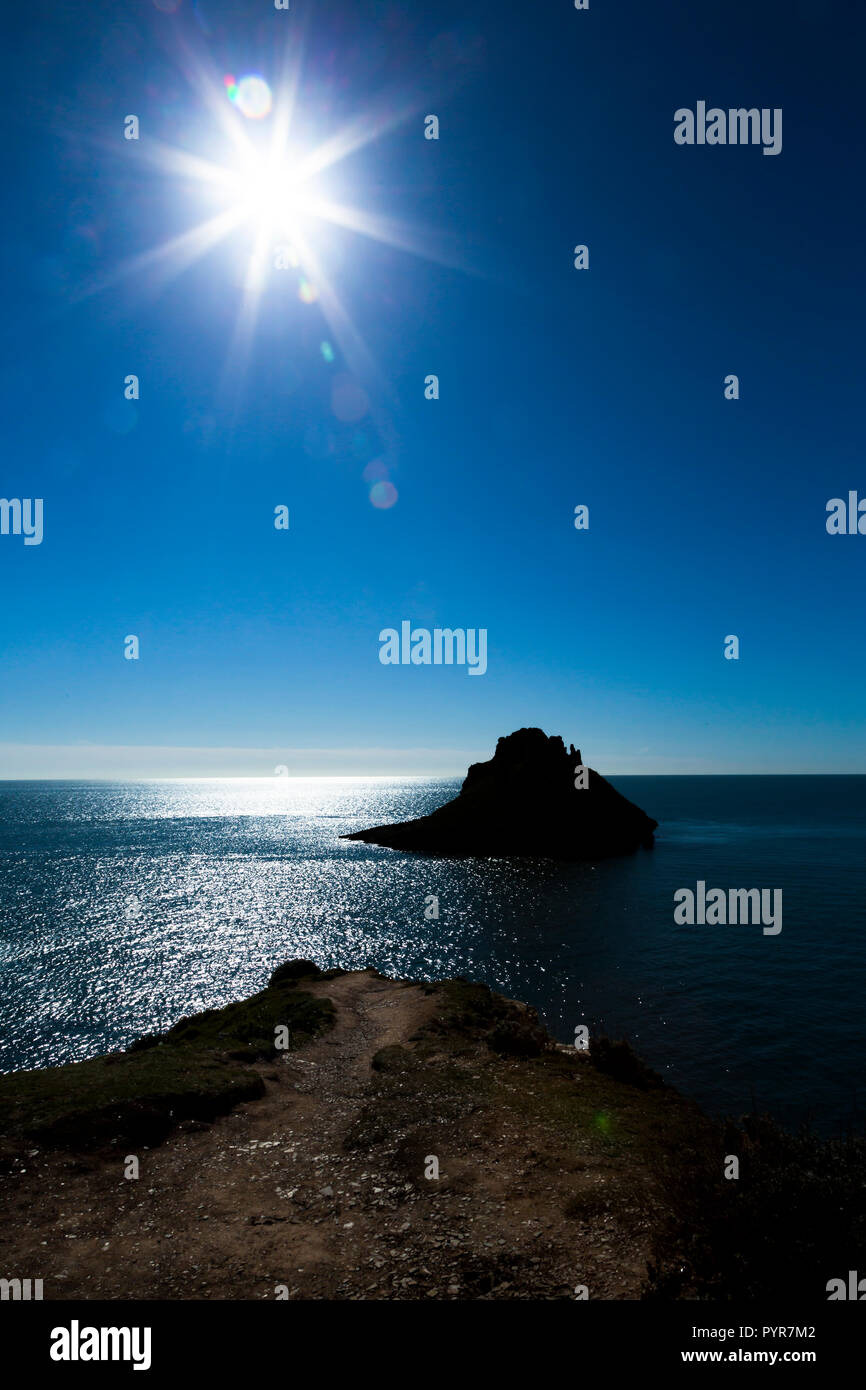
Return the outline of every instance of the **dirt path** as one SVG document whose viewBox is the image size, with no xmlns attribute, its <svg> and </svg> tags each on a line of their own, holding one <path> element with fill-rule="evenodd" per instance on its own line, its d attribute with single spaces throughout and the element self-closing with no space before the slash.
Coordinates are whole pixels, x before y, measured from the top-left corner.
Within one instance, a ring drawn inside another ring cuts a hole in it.
<svg viewBox="0 0 866 1390">
<path fill-rule="evenodd" d="M 2 1275 L 44 1279 L 44 1298 L 292 1299 L 302 1298 L 573 1298 L 579 1284 L 594 1298 L 638 1298 L 663 1210 L 652 1171 L 630 1137 L 628 1095 L 616 1115 L 616 1143 L 598 1117 L 595 1068 L 572 1053 L 545 1062 L 501 1054 L 480 1040 L 429 1031 L 442 999 L 429 987 L 393 982 L 367 970 L 303 984 L 305 989 L 332 999 L 337 1012 L 334 1029 L 281 1060 L 257 1065 L 267 1093 L 211 1124 L 184 1122 L 161 1146 L 139 1152 L 140 1178 L 125 1179 L 123 1150 L 116 1157 L 29 1152 L 25 1171 L 6 1176 Z M 435 1157 L 440 1176 L 429 1176 Z"/>
</svg>

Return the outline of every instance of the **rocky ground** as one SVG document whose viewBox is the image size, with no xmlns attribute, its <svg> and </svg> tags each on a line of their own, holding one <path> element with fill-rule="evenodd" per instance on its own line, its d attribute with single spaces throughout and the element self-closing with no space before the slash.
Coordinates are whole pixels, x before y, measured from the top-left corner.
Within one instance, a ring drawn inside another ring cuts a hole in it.
<svg viewBox="0 0 866 1390">
<path fill-rule="evenodd" d="M 161 1142 L 134 1145 L 121 1134 L 96 1145 L 22 1137 L 5 1148 L 3 1272 L 44 1280 L 44 1298 L 294 1299 L 574 1299 L 582 1285 L 592 1299 L 638 1299 L 671 1216 L 664 1177 L 700 1113 L 638 1067 L 632 1080 L 615 1080 L 585 1054 L 550 1043 L 530 1011 L 462 981 L 436 986 L 392 981 L 370 971 L 317 975 L 292 983 L 297 993 L 333 1002 L 333 1025 L 294 1050 L 245 1066 L 259 1076 L 263 1094 L 212 1120 L 180 1119 Z M 139 1179 L 123 1176 L 131 1153 L 139 1158 Z"/>
</svg>

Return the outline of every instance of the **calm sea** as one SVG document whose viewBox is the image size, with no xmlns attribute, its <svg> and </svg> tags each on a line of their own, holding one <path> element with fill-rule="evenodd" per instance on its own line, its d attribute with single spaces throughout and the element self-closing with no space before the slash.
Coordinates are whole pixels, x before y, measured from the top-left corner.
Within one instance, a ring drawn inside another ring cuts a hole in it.
<svg viewBox="0 0 866 1390">
<path fill-rule="evenodd" d="M 629 1036 L 651 1065 L 714 1113 L 739 1113 L 756 1104 L 791 1125 L 806 1119 L 831 1132 L 866 1111 L 863 1059 L 866 1040 L 866 776 L 614 778 L 618 788 L 660 822 L 655 849 L 593 866 L 513 859 L 448 861 L 340 841 L 340 833 L 425 813 L 457 792 L 459 781 L 415 779 L 237 779 L 136 783 L 0 782 L 0 1071 L 56 1064 L 124 1046 L 143 1032 L 163 1029 L 184 1015 L 250 994 L 287 958 L 306 956 L 323 966 L 375 967 L 390 975 L 422 979 L 466 975 L 536 1006 L 555 1037 L 570 1042 L 579 1023 Z M 765 937 L 759 925 L 681 926 L 673 922 L 673 893 L 703 878 L 709 888 L 782 888 L 782 934 Z M 438 897 L 438 919 L 424 916 L 430 894 Z"/>
</svg>

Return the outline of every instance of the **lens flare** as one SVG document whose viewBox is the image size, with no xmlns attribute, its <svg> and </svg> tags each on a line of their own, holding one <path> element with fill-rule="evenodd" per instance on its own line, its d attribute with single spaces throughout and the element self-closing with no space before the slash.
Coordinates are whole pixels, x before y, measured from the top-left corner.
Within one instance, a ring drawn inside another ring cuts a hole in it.
<svg viewBox="0 0 866 1390">
<path fill-rule="evenodd" d="M 263 78 L 254 73 L 241 78 L 236 86 L 234 95 L 229 94 L 230 98 L 246 118 L 256 120 L 264 118 L 270 113 L 272 105 L 272 96 L 270 88 Z"/>
<path fill-rule="evenodd" d="M 335 416 L 344 423 L 354 423 L 361 419 L 369 410 L 369 400 L 366 393 L 359 383 L 346 374 L 340 374 L 334 379 L 331 390 L 331 407 Z"/>
<path fill-rule="evenodd" d="M 390 481 L 382 481 L 375 484 L 370 490 L 369 498 L 373 506 L 378 509 L 388 509 L 394 506 L 398 498 L 398 491 Z"/>
<path fill-rule="evenodd" d="M 441 255 L 427 232 L 421 235 L 396 220 L 341 203 L 320 181 L 321 176 L 422 110 L 415 103 L 399 104 L 386 116 L 376 108 L 325 137 L 315 148 L 296 143 L 293 123 L 300 69 L 297 65 L 274 92 L 261 74 L 234 69 L 214 79 L 202 64 L 193 61 L 190 78 L 205 107 L 215 113 L 220 149 L 209 157 L 180 148 L 148 142 L 147 159 L 167 175 L 200 187 L 206 207 L 200 221 L 104 273 L 94 273 L 81 292 L 83 297 L 102 292 L 130 276 L 148 273 L 156 286 L 179 275 L 229 237 L 243 244 L 244 267 L 236 277 L 241 294 L 227 362 L 239 384 L 250 359 L 253 337 L 267 291 L 277 283 L 272 271 L 291 271 L 279 285 L 314 310 L 303 318 L 324 323 L 309 344 L 334 371 L 326 373 L 329 388 L 342 361 L 374 374 L 375 365 L 369 349 L 335 289 L 315 224 L 326 225 L 451 266 L 454 257 Z M 359 382 L 339 381 L 330 405 L 341 426 L 339 444 L 325 437 L 316 447 L 317 455 L 339 457 L 355 471 L 374 458 L 379 444 L 371 423 L 371 402 Z M 386 472 L 365 478 L 372 506 L 386 510 L 394 505 L 398 495 Z M 58 256 L 44 268 L 51 293 L 64 294 L 74 278 Z M 211 29 L 201 10 L 209 13 L 214 0 L 152 0 L 158 7 L 192 9 L 200 28 Z M 106 426 L 121 431 L 136 427 L 132 409 L 121 417 L 109 411 Z M 220 84 L 228 101 L 244 119 L 240 121 L 218 96 Z"/>
<path fill-rule="evenodd" d="M 382 459 L 375 459 L 366 465 L 362 473 L 363 481 L 369 484 L 377 483 L 388 480 L 388 470 Z"/>
</svg>

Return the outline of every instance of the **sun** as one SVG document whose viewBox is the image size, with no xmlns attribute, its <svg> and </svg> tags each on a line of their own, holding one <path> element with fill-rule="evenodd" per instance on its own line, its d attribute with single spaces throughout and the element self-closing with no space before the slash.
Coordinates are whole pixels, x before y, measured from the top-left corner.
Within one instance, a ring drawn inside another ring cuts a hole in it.
<svg viewBox="0 0 866 1390">
<path fill-rule="evenodd" d="M 245 217 L 256 230 L 263 229 L 277 233 L 292 234 L 301 201 L 300 185 L 293 168 L 287 164 L 277 165 L 255 159 L 236 176 L 234 191 Z"/>
<path fill-rule="evenodd" d="M 223 190 L 227 202 L 235 208 L 239 223 L 246 225 L 256 234 L 290 237 L 297 232 L 300 217 L 305 207 L 303 181 L 299 174 L 297 162 L 283 156 L 263 156 L 252 149 L 236 168 L 229 168 L 224 171 Z"/>
<path fill-rule="evenodd" d="M 321 229 L 326 225 L 453 268 L 467 270 L 462 253 L 443 252 L 440 233 L 340 200 L 340 163 L 412 118 L 422 109 L 417 94 L 383 91 L 348 123 L 309 144 L 311 122 L 304 112 L 305 144 L 296 135 L 296 108 L 301 81 L 300 56 L 285 61 L 273 86 L 260 74 L 223 77 L 191 50 L 184 50 L 185 73 L 202 117 L 197 145 L 181 147 L 150 138 L 141 153 L 158 177 L 176 182 L 181 200 L 195 209 L 194 220 L 185 229 L 81 285 L 78 298 L 106 291 L 125 279 L 135 279 L 155 293 L 223 243 L 235 243 L 240 261 L 240 293 L 234 327 L 226 348 L 226 376 L 242 381 L 263 301 L 289 273 L 299 302 L 318 305 L 328 327 L 328 350 L 335 344 L 351 372 L 380 374 L 341 294 L 331 279 Z"/>
</svg>

